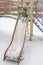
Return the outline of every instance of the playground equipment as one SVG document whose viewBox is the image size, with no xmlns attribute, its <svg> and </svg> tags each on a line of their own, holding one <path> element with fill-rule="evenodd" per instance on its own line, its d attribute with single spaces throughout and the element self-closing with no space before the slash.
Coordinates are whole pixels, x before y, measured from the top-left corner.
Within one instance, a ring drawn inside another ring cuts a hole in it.
<svg viewBox="0 0 43 65">
<path fill-rule="evenodd" d="M 28 21 L 30 21 L 32 25 L 32 15 L 29 14 L 32 14 L 32 9 L 31 6 L 33 6 L 29 4 L 33 2 L 29 1 L 31 2 L 23 2 L 23 0 L 21 0 L 21 4 L 19 0 L 18 0 L 15 5 L 15 1 L 13 2 L 9 0 L 10 1 L 0 1 L 0 17 L 4 17 L 2 16 L 6 17 L 10 17 L 11 18 L 16 19 L 16 23 L 13 33 L 10 44 L 9 45 L 4 54 L 4 60 L 8 59 L 16 61 L 18 61 L 18 63 L 19 65 L 21 58 L 22 60 L 21 56 L 25 43 L 26 36 L 26 32 L 28 27 Z M 29 31 L 32 32 L 32 28 L 31 27 L 33 26 L 30 26 L 31 30 Z M 14 16 L 12 18 L 11 14 L 12 15 Z M 30 32 L 30 37 L 31 37 L 31 33 Z M 18 17 L 14 17 L 15 14 L 15 16 L 16 16 Z M 26 4 L 26 8 L 25 6 Z M 31 13 L 29 13 L 30 11 Z M 23 5 L 23 3 L 24 3 L 24 4 Z M 26 22 L 25 23 L 25 21 L 26 21 Z M 26 25 L 25 26 L 25 24 L 26 24 Z M 20 33 L 20 34 L 19 35 L 19 33 Z M 18 38 L 17 39 L 17 37 L 18 37 Z M 18 45 L 19 45 L 19 46 L 18 47 Z M 16 51 L 16 52 L 15 53 L 15 51 Z"/>
<path fill-rule="evenodd" d="M 13 33 L 10 44 L 9 45 L 4 54 L 4 60 L 8 59 L 16 61 L 18 61 L 18 63 L 19 65 L 21 58 L 22 60 L 21 56 L 25 43 L 26 36 L 27 22 L 28 21 L 27 17 L 26 8 L 20 5 L 19 4 L 19 0 L 17 4 L 17 5 L 13 3 L 10 1 L 0 1 L 0 17 L 4 17 L 2 16 L 7 17 L 9 17 L 17 20 L 16 23 Z M 16 19 L 14 16 L 14 15 L 18 17 Z M 13 17 L 11 16 L 9 15 L 13 15 Z M 9 7 L 8 8 L 8 6 L 9 6 Z M 24 13 L 23 14 L 23 12 L 24 12 Z M 26 22 L 25 23 L 25 21 L 26 21 Z M 25 24 L 26 24 L 26 25 L 25 26 Z M 19 35 L 19 33 L 20 33 L 20 34 Z M 17 39 L 17 37 L 18 37 L 18 38 Z M 15 45 L 14 46 L 14 44 L 15 44 Z M 18 45 L 19 45 L 19 46 L 18 47 Z"/>
<path fill-rule="evenodd" d="M 17 15 L 20 15 L 18 14 L 19 11 L 17 7 L 18 7 L 18 5 L 17 6 L 15 4 L 12 4 L 12 2 L 9 2 L 9 1 L 0 1 L 0 17 L 3 17 L 4 16 L 4 17 L 9 17 L 18 20 L 16 21 L 16 25 L 15 25 L 14 31 L 11 40 L 10 44 L 6 50 L 4 54 L 4 61 L 6 58 L 8 58 L 12 60 L 14 58 L 14 60 L 17 60 L 18 61 L 18 65 L 20 61 L 21 54 L 24 47 L 25 37 L 26 36 L 26 29 L 24 27 L 26 25 L 23 22 L 19 21 L 19 16 L 17 16 Z M 16 46 L 15 47 L 12 47 L 14 44 L 16 44 Z M 17 44 L 16 43 L 18 43 L 18 45 L 20 44 L 20 46 L 17 46 Z M 13 40 L 15 39 L 14 43 L 13 43 Z M 15 52 L 15 49 L 16 49 L 17 52 Z M 14 56 L 18 54 L 18 56 Z M 14 50 L 14 52 L 12 51 L 11 50 Z M 20 38 L 17 38 L 17 36 Z M 9 54 L 12 54 L 9 56 Z M 13 15 L 13 17 L 11 15 Z M 16 17 L 14 15 L 16 15 Z M 18 35 L 20 33 L 20 35 Z M 15 59 L 15 57 L 17 58 Z M 14 35 L 15 35 L 15 38 Z M 10 49 L 10 52 L 9 49 Z M 23 39 L 21 40 L 21 39 Z M 15 48 L 15 47 L 17 47 Z M 17 12 L 17 13 L 16 12 Z M 7 15 L 6 14 L 7 14 Z M 18 21 L 19 21 L 19 22 Z M 18 41 L 17 40 L 18 40 Z M 16 42 L 17 41 L 17 42 Z M 12 45 L 13 44 L 13 45 Z M 11 47 L 11 48 L 10 47 Z M 12 48 L 13 48 L 13 49 Z M 16 48 L 17 48 L 17 49 Z M 20 50 L 19 49 L 20 49 Z M 19 50 L 19 51 L 18 51 Z M 11 52 L 12 52 L 12 53 Z M 14 55 L 13 54 L 14 54 Z M 13 56 L 12 55 L 13 55 Z"/>
<path fill-rule="evenodd" d="M 30 34 L 30 42 L 32 40 L 32 35 L 33 35 L 33 23 L 43 32 L 43 29 L 42 29 L 42 24 L 39 19 L 37 18 L 36 14 L 37 15 L 36 12 L 35 12 L 35 16 L 33 17 L 34 14 L 33 13 L 35 11 L 33 10 L 34 7 L 33 6 L 34 5 L 34 0 L 31 1 L 31 0 L 28 1 L 28 0 L 26 0 L 24 1 L 24 0 L 17 0 L 17 1 L 14 1 L 12 2 L 12 0 L 9 0 L 9 1 L 0 1 L 0 17 L 6 16 L 5 17 L 9 17 L 14 19 L 16 19 L 16 24 L 14 29 L 10 44 L 6 50 L 4 54 L 4 61 L 5 59 L 10 59 L 10 60 L 18 61 L 18 65 L 20 63 L 20 60 L 22 60 L 21 55 L 22 55 L 22 52 L 25 44 L 25 39 L 26 39 L 26 32 L 29 34 Z M 30 22 L 30 29 L 29 28 L 30 32 L 28 32 L 28 26 L 29 26 L 28 24 Z M 43 19 L 40 15 L 41 19 Z M 11 15 L 13 15 L 13 17 Z M 17 16 L 15 17 L 15 16 Z M 36 20 L 38 20 L 36 21 Z M 37 22 L 37 21 L 39 21 Z M 20 45 L 18 46 L 18 45 Z M 37 8 L 37 7 L 36 8 Z M 37 10 L 36 10 L 37 11 Z M 39 14 L 38 14 L 39 15 Z M 14 15 L 15 15 L 15 16 Z M 35 18 L 36 18 L 36 19 Z M 40 24 L 41 23 L 41 24 Z M 26 25 L 25 25 L 26 24 Z M 20 34 L 19 34 L 20 33 Z M 16 51 L 16 52 L 15 52 Z"/>
</svg>

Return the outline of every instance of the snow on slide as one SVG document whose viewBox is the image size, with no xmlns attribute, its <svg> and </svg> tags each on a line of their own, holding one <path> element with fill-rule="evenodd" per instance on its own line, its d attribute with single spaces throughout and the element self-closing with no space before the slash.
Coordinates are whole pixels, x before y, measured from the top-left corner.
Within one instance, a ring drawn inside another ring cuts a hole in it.
<svg viewBox="0 0 43 65">
<path fill-rule="evenodd" d="M 18 23 L 15 34 L 13 42 L 11 46 L 7 52 L 6 55 L 6 59 L 8 59 L 12 60 L 17 61 L 17 59 L 20 53 L 21 49 L 23 45 L 24 38 L 25 30 L 25 23 L 19 20 Z"/>
</svg>

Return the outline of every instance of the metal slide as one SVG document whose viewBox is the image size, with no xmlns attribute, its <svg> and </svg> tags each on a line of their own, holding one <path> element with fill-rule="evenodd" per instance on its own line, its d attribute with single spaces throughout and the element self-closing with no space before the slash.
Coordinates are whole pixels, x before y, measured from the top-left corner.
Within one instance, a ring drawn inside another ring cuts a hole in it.
<svg viewBox="0 0 43 65">
<path fill-rule="evenodd" d="M 43 33 L 43 27 L 37 19 L 34 19 L 32 22 L 39 28 L 42 33 Z"/>
<path fill-rule="evenodd" d="M 15 34 L 12 44 L 7 51 L 7 53 L 5 50 L 5 54 L 4 54 L 7 60 L 8 59 L 15 61 L 18 61 L 19 64 L 21 54 L 24 46 L 26 34 L 26 32 L 25 25 L 26 27 L 25 22 L 23 22 L 20 20 L 19 20 L 17 25 Z"/>
</svg>

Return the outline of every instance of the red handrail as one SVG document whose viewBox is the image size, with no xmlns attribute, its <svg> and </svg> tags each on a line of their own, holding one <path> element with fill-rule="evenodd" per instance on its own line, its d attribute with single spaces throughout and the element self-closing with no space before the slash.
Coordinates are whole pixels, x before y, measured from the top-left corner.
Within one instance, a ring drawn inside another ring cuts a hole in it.
<svg viewBox="0 0 43 65">
<path fill-rule="evenodd" d="M 6 50 L 4 54 L 4 61 L 6 58 L 6 54 L 8 50 L 12 44 L 14 37 L 16 30 L 16 29 L 18 22 L 18 18 L 17 20 L 13 33 L 10 44 Z"/>
<path fill-rule="evenodd" d="M 19 54 L 18 61 L 18 65 L 19 65 L 20 61 L 20 59 L 23 49 L 25 44 L 26 34 L 27 25 L 28 25 L 26 21 L 26 26 L 25 31 L 23 43 L 21 50 Z"/>
</svg>

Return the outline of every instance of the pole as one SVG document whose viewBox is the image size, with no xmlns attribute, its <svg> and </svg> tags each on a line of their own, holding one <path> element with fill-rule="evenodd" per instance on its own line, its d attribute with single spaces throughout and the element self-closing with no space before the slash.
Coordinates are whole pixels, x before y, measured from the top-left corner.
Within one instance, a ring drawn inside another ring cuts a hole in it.
<svg viewBox="0 0 43 65">
<path fill-rule="evenodd" d="M 33 15 L 33 8 L 34 0 L 30 0 L 30 5 L 31 9 L 30 10 L 31 14 L 30 15 L 31 19 L 30 26 L 30 42 L 32 40 L 33 30 L 33 21 L 32 23 Z"/>
</svg>

